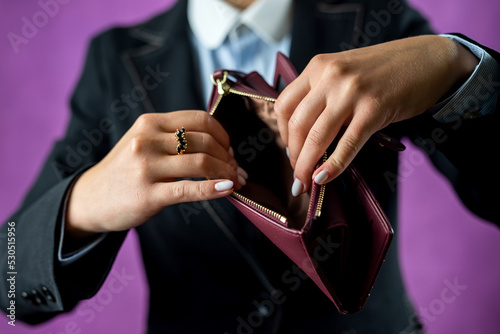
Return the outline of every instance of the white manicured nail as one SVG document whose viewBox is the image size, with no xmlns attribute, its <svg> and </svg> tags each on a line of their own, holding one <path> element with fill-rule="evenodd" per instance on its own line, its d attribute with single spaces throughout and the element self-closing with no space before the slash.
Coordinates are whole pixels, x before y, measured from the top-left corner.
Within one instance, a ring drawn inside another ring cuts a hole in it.
<svg viewBox="0 0 500 334">
<path fill-rule="evenodd" d="M 322 184 L 327 180 L 329 176 L 327 171 L 324 170 L 319 173 L 318 173 L 314 179 L 314 182 L 317 184 Z"/>
<path fill-rule="evenodd" d="M 244 177 L 240 175 L 238 175 L 238 182 L 241 186 L 245 186 L 246 185 L 246 181 Z"/>
<path fill-rule="evenodd" d="M 246 180 L 249 177 L 247 172 L 243 169 L 241 167 L 237 167 L 237 174 L 241 176 Z"/>
<path fill-rule="evenodd" d="M 229 180 L 225 180 L 227 181 L 222 181 L 215 184 L 215 189 L 218 191 L 226 191 L 232 189 L 234 186 L 234 182 Z"/>
<path fill-rule="evenodd" d="M 291 191 L 293 196 L 295 197 L 299 196 L 302 192 L 303 190 L 303 186 L 302 182 L 298 179 L 295 179 L 293 185 L 292 184 L 292 189 Z"/>
<path fill-rule="evenodd" d="M 287 146 L 286 148 L 286 154 L 289 159 L 289 150 Z"/>
</svg>

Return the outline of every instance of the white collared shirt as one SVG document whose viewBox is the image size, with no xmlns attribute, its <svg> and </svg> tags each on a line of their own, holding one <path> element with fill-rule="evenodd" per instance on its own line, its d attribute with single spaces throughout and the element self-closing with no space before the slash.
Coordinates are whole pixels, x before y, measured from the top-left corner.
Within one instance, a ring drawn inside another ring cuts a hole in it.
<svg viewBox="0 0 500 334">
<path fill-rule="evenodd" d="M 210 76 L 215 70 L 220 69 L 238 70 L 246 73 L 257 71 L 271 84 L 274 77 L 274 71 L 277 51 L 289 56 L 291 41 L 291 29 L 293 0 L 257 0 L 246 9 L 242 11 L 221 0 L 188 0 L 188 21 L 192 32 L 191 40 L 201 76 L 204 103 L 207 103 L 212 87 Z"/>
</svg>

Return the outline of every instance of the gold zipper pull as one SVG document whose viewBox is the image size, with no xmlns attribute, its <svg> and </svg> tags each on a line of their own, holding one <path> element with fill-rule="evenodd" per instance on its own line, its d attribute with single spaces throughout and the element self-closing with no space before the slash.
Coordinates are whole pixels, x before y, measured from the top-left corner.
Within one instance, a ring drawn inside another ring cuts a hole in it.
<svg viewBox="0 0 500 334">
<path fill-rule="evenodd" d="M 211 79 L 214 85 L 217 85 L 218 93 L 220 95 L 224 96 L 228 94 L 230 89 L 230 87 L 228 83 L 225 81 L 227 81 L 228 73 L 227 71 L 224 71 L 222 80 L 220 79 L 215 80 L 215 79 L 212 73 L 211 75 Z"/>
<path fill-rule="evenodd" d="M 325 190 L 326 184 L 321 184 L 320 187 L 317 205 L 315 214 L 315 218 L 317 218 L 321 216 L 322 208 L 324 200 L 325 194 Z M 322 159 L 324 164 L 327 160 L 328 158 L 328 154 L 326 151 L 323 155 Z"/>
</svg>

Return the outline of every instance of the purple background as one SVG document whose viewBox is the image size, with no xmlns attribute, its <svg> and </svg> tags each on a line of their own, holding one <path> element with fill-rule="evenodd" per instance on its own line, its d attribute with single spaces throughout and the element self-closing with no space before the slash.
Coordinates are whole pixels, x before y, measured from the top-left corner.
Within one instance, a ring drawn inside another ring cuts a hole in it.
<svg viewBox="0 0 500 334">
<path fill-rule="evenodd" d="M 89 37 L 112 25 L 135 23 L 168 7 L 174 2 L 170 0 L 106 0 L 66 1 L 58 9 L 26 44 L 21 44 L 16 54 L 7 37 L 10 32 L 20 35 L 24 16 L 30 20 L 42 9 L 36 0 L 0 0 L 0 89 L 3 106 L 0 115 L 0 221 L 4 221 L 16 208 L 35 177 L 54 140 L 62 135 L 68 119 L 68 100 L 81 70 Z M 407 143 L 409 149 L 402 154 L 401 164 L 411 165 L 410 171 L 401 179 L 399 244 L 403 273 L 411 297 L 420 313 L 429 333 L 491 333 L 500 331 L 500 267 L 498 257 L 500 253 L 500 233 L 498 229 L 473 216 L 463 208 L 447 181 L 437 174 L 426 158 Z M 74 311 L 37 327 L 29 327 L 18 322 L 15 328 L 7 325 L 7 318 L 0 318 L 0 333 L 141 333 L 145 325 L 147 287 L 139 255 L 135 233 L 130 233 L 118 256 L 110 276 L 99 293 L 92 300 L 82 302 Z M 463 0 L 415 0 L 410 1 L 429 18 L 438 32 L 461 32 L 500 51 L 499 28 L 500 3 L 496 0 L 467 1 Z M 453 295 L 448 292 L 443 299 L 442 290 L 455 281 L 466 288 L 458 292 L 453 301 L 449 300 Z M 115 280 L 119 274 L 125 274 L 129 279 Z"/>
</svg>

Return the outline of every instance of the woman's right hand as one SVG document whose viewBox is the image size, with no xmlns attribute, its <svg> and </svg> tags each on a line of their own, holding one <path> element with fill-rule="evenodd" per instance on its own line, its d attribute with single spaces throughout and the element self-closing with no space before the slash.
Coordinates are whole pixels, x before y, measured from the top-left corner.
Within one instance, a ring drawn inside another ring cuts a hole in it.
<svg viewBox="0 0 500 334">
<path fill-rule="evenodd" d="M 88 236 L 95 233 L 126 230 L 140 225 L 167 206 L 184 202 L 213 199 L 228 196 L 232 191 L 244 185 L 247 175 L 237 164 L 233 156 L 228 134 L 218 122 L 205 111 L 190 110 L 165 113 L 145 114 L 141 115 L 110 152 L 97 164 L 85 172 L 76 182 L 70 194 L 67 210 L 65 227 L 68 234 L 73 237 Z M 186 130 L 187 148 L 184 154 L 178 155 L 176 151 L 177 143 L 174 133 L 183 126 Z M 203 181 L 177 180 L 180 178 L 210 178 Z"/>
</svg>

